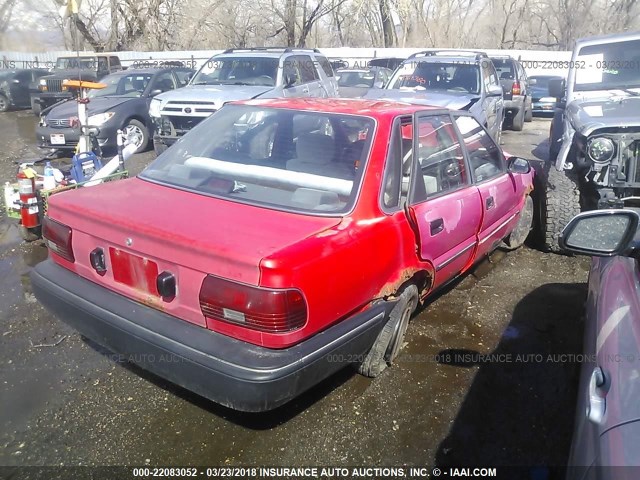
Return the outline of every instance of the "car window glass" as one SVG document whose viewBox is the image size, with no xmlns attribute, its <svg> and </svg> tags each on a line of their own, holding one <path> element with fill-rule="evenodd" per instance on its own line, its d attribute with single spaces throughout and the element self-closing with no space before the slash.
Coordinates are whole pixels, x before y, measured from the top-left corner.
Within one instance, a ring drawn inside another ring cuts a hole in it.
<svg viewBox="0 0 640 480">
<path fill-rule="evenodd" d="M 505 164 L 503 156 L 499 148 L 491 138 L 483 127 L 471 116 L 458 116 L 456 119 L 456 124 L 461 134 L 469 156 L 469 161 L 474 178 L 476 182 L 481 182 L 499 175 L 505 171 Z"/>
<path fill-rule="evenodd" d="M 176 88 L 175 82 L 173 76 L 170 72 L 163 72 L 156 77 L 153 88 L 154 90 L 157 89 L 161 90 L 164 92 L 172 90 Z"/>
<path fill-rule="evenodd" d="M 326 76 L 329 77 L 333 77 L 334 73 L 330 63 L 325 56 L 316 56 L 317 59 Z"/>
<path fill-rule="evenodd" d="M 118 67 L 121 65 L 118 57 L 113 56 L 111 57 L 110 58 L 110 63 L 112 67 Z"/>
<path fill-rule="evenodd" d="M 487 65 L 483 63 L 482 71 L 483 75 L 483 82 L 485 90 L 486 91 L 488 90 L 492 83 L 491 72 L 488 66 L 489 65 Z"/>
<path fill-rule="evenodd" d="M 310 83 L 320 78 L 317 71 L 315 63 L 310 56 L 300 56 L 300 71 L 302 79 L 302 83 Z"/>
<path fill-rule="evenodd" d="M 181 85 L 186 85 L 188 82 L 188 78 L 192 71 L 187 69 L 183 70 L 179 69 L 175 69 L 174 72 L 178 80 Z"/>
<path fill-rule="evenodd" d="M 295 86 L 303 84 L 302 78 L 301 67 L 304 57 L 300 56 L 293 55 L 288 57 L 284 61 L 283 66 L 283 70 L 285 82 L 288 86 Z"/>
<path fill-rule="evenodd" d="M 99 81 L 107 86 L 101 89 L 91 89 L 88 94 L 89 98 L 108 96 L 140 97 L 145 90 L 152 77 L 151 73 L 132 74 L 126 74 L 128 75 L 116 74 L 109 75 Z"/>
<path fill-rule="evenodd" d="M 107 60 L 106 57 L 99 57 L 98 60 L 98 70 L 100 71 L 104 71 L 108 70 Z"/>
<path fill-rule="evenodd" d="M 472 61 L 448 62 L 417 60 L 412 60 L 404 63 L 394 74 L 388 88 L 399 89 L 427 90 L 478 94 L 480 92 L 481 82 L 481 70 L 478 64 Z"/>
<path fill-rule="evenodd" d="M 337 213 L 348 211 L 355 202 L 374 129 L 374 121 L 366 117 L 272 108 L 254 105 L 227 105 L 199 124 L 141 174 L 143 178 L 208 195 L 220 196 L 234 201 L 309 212 Z"/>
<path fill-rule="evenodd" d="M 509 59 L 494 59 L 492 61 L 497 73 L 500 80 L 508 79 L 513 80 L 516 74 L 514 66 L 514 62 Z"/>
<path fill-rule="evenodd" d="M 403 176 L 402 162 L 403 156 L 403 142 L 401 126 L 401 119 L 397 118 L 393 123 L 387 154 L 383 179 L 383 185 L 382 202 L 385 209 L 394 209 L 400 206 L 401 199 L 401 191 Z M 409 176 L 407 173 L 407 179 L 405 183 L 405 195 L 408 190 Z M 404 123 L 411 122 L 411 118 L 407 118 Z"/>
<path fill-rule="evenodd" d="M 466 170 L 463 151 L 460 145 L 453 125 L 449 116 L 437 116 L 418 117 L 418 157 L 416 177 L 415 182 L 422 182 L 422 185 L 416 185 L 414 192 L 413 202 L 421 202 L 432 196 L 458 189 L 468 183 L 468 174 Z"/>
</svg>

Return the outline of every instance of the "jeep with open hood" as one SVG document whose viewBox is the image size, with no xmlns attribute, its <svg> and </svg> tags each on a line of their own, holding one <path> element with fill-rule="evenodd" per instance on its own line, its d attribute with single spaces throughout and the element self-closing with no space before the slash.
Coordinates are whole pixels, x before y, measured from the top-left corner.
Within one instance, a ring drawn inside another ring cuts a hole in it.
<svg viewBox="0 0 640 480">
<path fill-rule="evenodd" d="M 550 130 L 550 163 L 542 214 L 542 223 L 547 249 L 558 251 L 557 239 L 562 229 L 573 216 L 583 210 L 640 204 L 640 33 L 628 33 L 582 39 L 577 42 L 573 53 L 567 80 L 555 79 L 549 81 L 549 95 L 558 99 Z"/>
<path fill-rule="evenodd" d="M 185 88 L 159 95 L 152 100 L 149 113 L 155 123 L 154 146 L 156 153 L 160 154 L 204 119 L 221 108 L 226 102 L 259 98 L 300 97 L 337 97 L 338 87 L 330 62 L 316 49 L 288 48 L 250 48 L 248 49 L 230 49 L 212 57 L 199 69 Z"/>
<path fill-rule="evenodd" d="M 118 56 L 106 54 L 97 54 L 95 55 L 66 56 L 57 58 L 55 66 L 49 75 L 40 78 L 37 86 L 39 90 L 31 94 L 31 106 L 35 115 L 39 115 L 45 109 L 57 103 L 75 96 L 74 91 L 67 88 L 66 81 L 75 80 L 97 81 L 109 74 L 123 70 Z"/>
</svg>

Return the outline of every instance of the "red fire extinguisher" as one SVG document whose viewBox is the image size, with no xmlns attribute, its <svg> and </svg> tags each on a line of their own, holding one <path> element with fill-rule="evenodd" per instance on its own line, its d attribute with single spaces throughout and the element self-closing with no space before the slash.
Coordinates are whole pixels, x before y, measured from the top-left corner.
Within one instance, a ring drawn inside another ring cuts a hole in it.
<svg viewBox="0 0 640 480">
<path fill-rule="evenodd" d="M 29 228 L 33 228 L 38 227 L 40 223 L 38 214 L 39 210 L 37 200 L 35 184 L 35 177 L 29 178 L 22 169 L 17 174 L 20 203 L 21 222 L 24 227 Z"/>
</svg>

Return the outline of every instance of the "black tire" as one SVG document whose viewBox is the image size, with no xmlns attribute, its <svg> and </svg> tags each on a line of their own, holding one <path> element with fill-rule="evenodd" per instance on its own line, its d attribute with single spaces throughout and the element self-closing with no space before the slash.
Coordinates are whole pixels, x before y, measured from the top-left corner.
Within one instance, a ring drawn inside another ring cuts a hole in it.
<svg viewBox="0 0 640 480">
<path fill-rule="evenodd" d="M 533 121 L 533 117 L 532 106 L 530 103 L 528 109 L 525 109 L 524 121 L 527 122 L 531 122 Z"/>
<path fill-rule="evenodd" d="M 36 102 L 35 99 L 32 99 L 31 102 L 31 109 L 35 116 L 40 116 L 42 110 L 41 107 L 40 103 Z"/>
<path fill-rule="evenodd" d="M 138 120 L 134 119 L 129 119 L 123 127 L 123 132 L 124 130 L 126 135 L 129 128 L 133 134 L 137 138 L 139 138 L 139 145 L 134 153 L 140 153 L 146 150 L 149 144 L 150 136 L 148 129 L 143 123 Z"/>
<path fill-rule="evenodd" d="M 410 318 L 418 303 L 418 288 L 414 285 L 409 285 L 402 292 L 398 301 L 390 313 L 385 325 L 374 343 L 364 359 L 358 366 L 358 372 L 365 376 L 373 378 L 381 374 L 387 367 L 391 365 L 396 358 L 402 346 Z"/>
<path fill-rule="evenodd" d="M 8 99 L 5 95 L 1 94 L 0 95 L 0 112 L 4 112 L 8 111 L 10 107 L 10 103 Z"/>
<path fill-rule="evenodd" d="M 524 106 L 523 109 L 519 110 L 517 114 L 513 117 L 511 124 L 511 129 L 514 131 L 522 131 L 524 127 L 524 115 L 525 117 Z"/>
<path fill-rule="evenodd" d="M 29 228 L 25 227 L 21 224 L 18 225 L 18 230 L 21 237 L 25 242 L 32 242 L 37 240 L 41 238 L 41 227 Z"/>
<path fill-rule="evenodd" d="M 533 228 L 534 222 L 534 203 L 531 196 L 527 194 L 523 208 L 520 213 L 517 225 L 514 229 L 504 241 L 503 247 L 508 250 L 514 250 L 522 246 L 529 236 Z"/>
<path fill-rule="evenodd" d="M 561 253 L 558 243 L 558 238 L 564 228 L 571 219 L 581 211 L 580 204 L 580 193 L 577 183 L 564 172 L 560 172 L 551 164 L 546 177 L 546 181 L 541 208 L 541 224 L 543 244 L 543 250 L 557 253 Z"/>
</svg>

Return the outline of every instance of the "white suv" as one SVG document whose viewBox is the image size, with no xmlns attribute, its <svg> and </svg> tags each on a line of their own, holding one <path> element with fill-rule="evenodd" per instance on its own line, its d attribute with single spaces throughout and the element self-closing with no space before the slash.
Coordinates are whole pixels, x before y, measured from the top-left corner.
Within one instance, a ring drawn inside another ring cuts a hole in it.
<svg viewBox="0 0 640 480">
<path fill-rule="evenodd" d="M 210 58 L 191 79 L 186 87 L 158 95 L 151 101 L 149 113 L 155 123 L 154 146 L 156 154 L 160 154 L 202 120 L 221 108 L 224 103 L 231 101 L 258 98 L 299 97 L 338 97 L 338 87 L 333 70 L 328 60 L 316 49 L 284 48 L 252 48 L 248 49 L 231 49 Z"/>
</svg>

